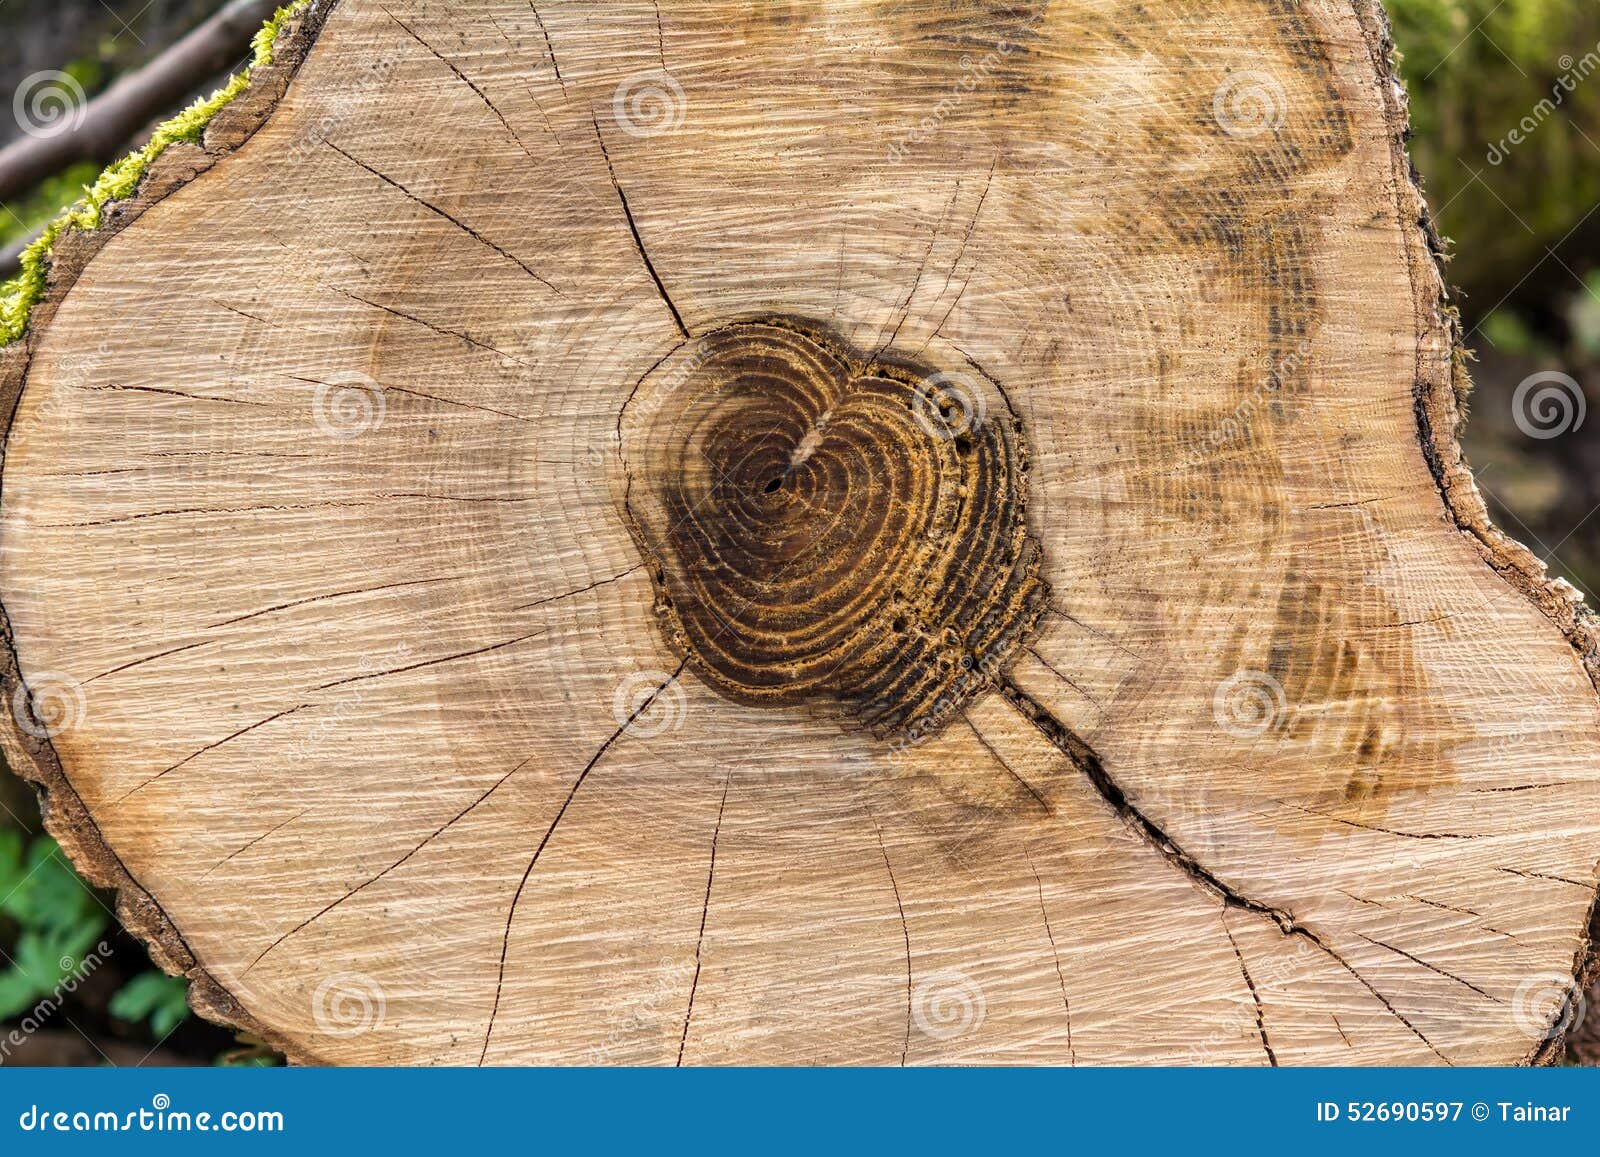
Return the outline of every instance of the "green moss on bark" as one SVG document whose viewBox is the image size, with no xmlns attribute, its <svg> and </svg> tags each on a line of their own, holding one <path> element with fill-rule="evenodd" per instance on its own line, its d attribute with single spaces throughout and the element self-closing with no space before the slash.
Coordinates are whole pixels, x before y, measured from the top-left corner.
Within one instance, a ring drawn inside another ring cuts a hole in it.
<svg viewBox="0 0 1600 1157">
<path fill-rule="evenodd" d="M 18 340 L 26 330 L 31 311 L 46 291 L 51 251 L 56 241 L 69 229 L 92 230 L 100 226 L 106 206 L 132 195 L 152 163 L 171 146 L 180 142 L 198 143 L 215 115 L 247 88 L 251 73 L 272 63 L 277 37 L 290 20 L 309 4 L 310 0 L 294 0 L 277 11 L 254 37 L 252 62 L 215 93 L 199 101 L 158 128 L 146 145 L 106 168 L 93 183 L 85 187 L 84 196 L 49 223 L 41 235 L 21 254 L 19 274 L 0 286 L 0 346 Z"/>
</svg>

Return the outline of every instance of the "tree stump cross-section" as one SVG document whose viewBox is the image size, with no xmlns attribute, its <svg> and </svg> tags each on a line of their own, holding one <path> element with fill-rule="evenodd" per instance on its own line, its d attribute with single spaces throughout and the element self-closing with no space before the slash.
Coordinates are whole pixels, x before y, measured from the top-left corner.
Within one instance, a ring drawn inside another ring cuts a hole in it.
<svg viewBox="0 0 1600 1157">
<path fill-rule="evenodd" d="M 10 423 L 0 478 L 0 598 L 6 617 L 7 757 L 44 790 L 51 829 L 210 1017 L 254 1032 L 299 1061 L 341 1063 L 1492 1064 L 1550 1060 L 1577 1014 L 1600 858 L 1600 668 L 1593 625 L 1574 592 L 1490 524 L 1455 441 L 1463 376 L 1434 237 L 1402 147 L 1407 112 L 1373 0 L 593 2 L 312 0 L 280 34 L 275 58 L 195 143 L 172 146 L 97 232 L 63 234 L 25 337 L 0 353 Z"/>
</svg>

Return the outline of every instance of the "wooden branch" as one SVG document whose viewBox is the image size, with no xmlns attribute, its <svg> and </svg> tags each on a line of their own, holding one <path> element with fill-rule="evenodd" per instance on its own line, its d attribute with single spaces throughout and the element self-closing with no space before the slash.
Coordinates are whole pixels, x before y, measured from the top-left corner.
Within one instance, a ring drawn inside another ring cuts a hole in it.
<svg viewBox="0 0 1600 1157">
<path fill-rule="evenodd" d="M 233 0 L 146 65 L 122 77 L 76 112 L 66 112 L 66 125 L 55 132 L 55 120 L 42 124 L 43 131 L 23 134 L 0 151 L 0 201 L 9 200 L 77 162 L 107 163 L 126 150 L 136 134 L 198 87 L 236 63 L 246 54 L 252 38 L 275 9 L 276 0 Z"/>
<path fill-rule="evenodd" d="M 46 788 L 50 828 L 169 966 L 193 976 L 198 1007 L 304 1060 L 374 1063 L 1516 1063 L 1556 1056 L 1586 954 L 1600 852 L 1600 704 L 1595 624 L 1574 593 L 1490 524 L 1456 444 L 1460 361 L 1424 203 L 1411 181 L 1384 17 L 1370 0 L 1008 4 L 362 4 L 316 5 L 245 103 L 197 149 L 174 149 L 102 234 L 67 236 L 24 344 L 0 355 L 15 407 L 0 486 L 0 589 L 10 640 L 8 757 Z"/>
</svg>

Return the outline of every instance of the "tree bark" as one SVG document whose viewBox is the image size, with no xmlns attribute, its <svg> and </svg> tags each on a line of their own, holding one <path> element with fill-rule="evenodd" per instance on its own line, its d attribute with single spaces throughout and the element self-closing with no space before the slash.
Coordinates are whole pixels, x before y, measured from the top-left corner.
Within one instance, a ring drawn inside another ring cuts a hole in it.
<svg viewBox="0 0 1600 1157">
<path fill-rule="evenodd" d="M 171 967 L 193 976 L 198 1007 L 307 1061 L 378 1063 L 941 1063 L 1497 1064 L 1549 1059 L 1573 1023 L 1600 858 L 1600 709 L 1594 624 L 1574 593 L 1490 525 L 1455 442 L 1463 378 L 1434 240 L 1402 147 L 1406 116 L 1380 9 L 1355 2 L 625 4 L 314 4 L 254 89 L 195 149 L 173 150 L 101 234 L 67 236 L 26 342 L 0 357 L 16 401 L 0 495 L 0 575 L 17 712 L 6 751 L 46 788 L 51 829 Z"/>
</svg>

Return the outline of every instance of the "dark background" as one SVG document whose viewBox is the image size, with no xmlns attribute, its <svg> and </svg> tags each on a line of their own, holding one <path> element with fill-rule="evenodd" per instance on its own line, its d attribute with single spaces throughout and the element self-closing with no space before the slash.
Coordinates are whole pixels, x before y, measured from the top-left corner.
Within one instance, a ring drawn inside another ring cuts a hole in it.
<svg viewBox="0 0 1600 1157">
<path fill-rule="evenodd" d="M 1466 451 L 1497 520 L 1591 599 L 1600 576 L 1600 414 L 1578 421 L 1600 383 L 1600 5 L 1593 0 L 1388 0 L 1416 121 L 1413 153 L 1453 256 L 1450 270 L 1469 343 L 1478 353 Z M 119 931 L 106 897 L 85 886 L 41 831 L 31 790 L 0 771 L 0 1064 L 150 1064 L 275 1063 L 270 1054 L 186 1013 L 183 982 L 161 976 L 137 943 Z M 0 0 L 0 94 L 12 94 L 39 70 L 70 73 L 90 97 L 157 54 L 222 5 L 217 0 Z M 0 250 L 31 235 L 94 178 L 100 166 L 85 162 L 0 205 Z M 1528 405 L 1514 405 L 1519 385 L 1537 373 L 1565 373 L 1577 389 L 1558 437 L 1527 434 Z M 20 132 L 12 116 L 0 114 L 0 147 Z M 82 974 L 90 956 L 94 969 L 57 1003 L 64 978 Z M 25 1026 L 24 1044 L 4 1050 L 5 1033 Z M 226 73 L 196 81 L 197 97 L 225 80 Z M 1524 120 L 1532 127 L 1521 144 L 1505 145 Z M 1597 1012 L 1579 1035 L 1596 1038 Z"/>
</svg>

